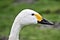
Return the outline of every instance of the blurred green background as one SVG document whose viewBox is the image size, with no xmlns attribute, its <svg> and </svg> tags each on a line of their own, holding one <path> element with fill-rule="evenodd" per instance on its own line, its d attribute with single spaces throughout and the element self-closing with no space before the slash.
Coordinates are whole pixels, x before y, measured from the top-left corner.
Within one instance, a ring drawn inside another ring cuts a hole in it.
<svg viewBox="0 0 60 40">
<path fill-rule="evenodd" d="M 21 30 L 20 37 L 21 40 L 60 40 L 60 28 L 59 30 L 60 26 L 60 0 L 24 0 L 26 1 L 22 0 L 0 0 L 0 40 L 3 40 L 4 36 L 6 39 L 9 35 L 12 24 L 16 16 L 21 10 L 26 9 L 32 9 L 38 12 L 45 18 L 50 21 L 54 22 L 56 24 L 53 26 L 48 26 L 53 28 L 49 29 L 51 28 L 48 28 L 44 29 L 45 27 L 41 29 L 40 27 L 41 25 L 37 24 L 39 25 L 28 25 L 25 27 L 23 28 L 25 29 Z M 44 25 L 42 25 L 42 26 L 43 26 Z M 57 29 L 57 27 L 58 27 L 58 28 Z"/>
</svg>

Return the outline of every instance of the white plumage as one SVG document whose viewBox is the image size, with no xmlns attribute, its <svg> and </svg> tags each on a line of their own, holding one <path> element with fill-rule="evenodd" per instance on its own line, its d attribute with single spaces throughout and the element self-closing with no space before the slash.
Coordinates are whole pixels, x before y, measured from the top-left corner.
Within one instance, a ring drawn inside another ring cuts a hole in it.
<svg viewBox="0 0 60 40">
<path fill-rule="evenodd" d="M 19 40 L 19 33 L 21 29 L 24 25 L 33 24 L 37 24 L 38 22 L 36 21 L 42 21 L 43 19 L 41 15 L 40 15 L 36 12 L 30 9 L 24 9 L 26 10 L 22 10 L 16 17 L 12 26 L 11 31 L 9 37 L 9 39 L 7 40 Z"/>
</svg>

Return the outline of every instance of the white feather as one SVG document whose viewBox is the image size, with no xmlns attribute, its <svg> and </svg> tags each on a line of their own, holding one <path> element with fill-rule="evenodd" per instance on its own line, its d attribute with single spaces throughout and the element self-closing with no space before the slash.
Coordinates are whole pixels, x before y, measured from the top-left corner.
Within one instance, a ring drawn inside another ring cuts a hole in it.
<svg viewBox="0 0 60 40">
<path fill-rule="evenodd" d="M 22 10 L 16 17 L 12 26 L 11 31 L 9 37 L 9 39 L 7 40 L 19 40 L 19 31 L 21 30 L 22 26 L 30 24 L 36 24 L 37 22 L 37 18 L 36 20 L 35 16 L 30 15 L 33 13 L 35 13 L 33 14 L 38 13 L 34 11 L 29 9 L 24 9 L 26 10 Z"/>
</svg>

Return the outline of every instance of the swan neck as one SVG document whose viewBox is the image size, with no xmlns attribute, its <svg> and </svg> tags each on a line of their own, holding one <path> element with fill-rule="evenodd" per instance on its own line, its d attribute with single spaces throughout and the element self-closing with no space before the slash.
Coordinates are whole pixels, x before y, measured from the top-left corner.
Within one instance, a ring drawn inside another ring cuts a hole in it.
<svg viewBox="0 0 60 40">
<path fill-rule="evenodd" d="M 21 27 L 20 23 L 16 22 L 14 22 L 12 26 L 9 38 L 9 40 L 19 40 L 19 33 L 21 29 Z"/>
</svg>

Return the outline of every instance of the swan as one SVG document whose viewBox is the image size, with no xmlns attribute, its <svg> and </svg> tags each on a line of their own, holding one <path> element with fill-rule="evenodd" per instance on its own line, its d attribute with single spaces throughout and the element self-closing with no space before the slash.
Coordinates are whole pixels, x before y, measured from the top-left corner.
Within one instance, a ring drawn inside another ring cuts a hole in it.
<svg viewBox="0 0 60 40">
<path fill-rule="evenodd" d="M 19 40 L 19 33 L 23 26 L 26 25 L 31 24 L 35 24 L 39 23 L 42 24 L 53 25 L 53 24 L 49 22 L 45 19 L 37 12 L 33 10 L 29 9 L 25 9 L 21 11 L 16 17 L 13 23 L 10 34 L 8 40 Z"/>
</svg>

